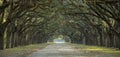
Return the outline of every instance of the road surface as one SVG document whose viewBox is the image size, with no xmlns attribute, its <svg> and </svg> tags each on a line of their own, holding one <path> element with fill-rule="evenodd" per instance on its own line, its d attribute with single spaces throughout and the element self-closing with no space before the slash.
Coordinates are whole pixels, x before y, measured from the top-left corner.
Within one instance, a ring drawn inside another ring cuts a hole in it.
<svg viewBox="0 0 120 57">
<path fill-rule="evenodd" d="M 49 45 L 45 48 L 41 50 L 39 50 L 36 52 L 35 52 L 28 56 L 29 57 L 112 57 L 106 54 L 103 54 L 95 52 L 85 51 L 81 50 L 81 51 L 73 48 L 72 46 L 65 44 L 51 44 L 53 45 Z"/>
</svg>

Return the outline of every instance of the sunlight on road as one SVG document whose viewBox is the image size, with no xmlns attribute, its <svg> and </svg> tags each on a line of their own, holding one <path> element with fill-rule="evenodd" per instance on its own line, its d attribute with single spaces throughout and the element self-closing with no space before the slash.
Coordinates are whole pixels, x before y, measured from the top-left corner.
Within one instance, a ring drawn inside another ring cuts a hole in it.
<svg viewBox="0 0 120 57">
<path fill-rule="evenodd" d="M 64 42 L 53 42 L 56 43 L 66 43 Z"/>
<path fill-rule="evenodd" d="M 57 38 L 56 40 L 55 38 L 53 42 L 56 43 L 65 43 L 65 40 L 61 39 L 62 38 Z"/>
</svg>

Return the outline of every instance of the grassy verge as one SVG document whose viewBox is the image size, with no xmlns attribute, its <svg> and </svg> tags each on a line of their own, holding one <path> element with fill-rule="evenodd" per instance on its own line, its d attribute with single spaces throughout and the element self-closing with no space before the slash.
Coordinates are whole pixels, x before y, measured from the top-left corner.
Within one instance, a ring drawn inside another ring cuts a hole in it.
<svg viewBox="0 0 120 57">
<path fill-rule="evenodd" d="M 45 43 L 43 44 L 36 44 L 32 45 L 24 46 L 13 48 L 2 50 L 0 50 L 0 57 L 26 57 L 33 52 L 34 52 L 45 47 L 50 44 L 52 43 Z"/>
<path fill-rule="evenodd" d="M 109 48 L 96 46 L 91 46 L 85 45 L 75 44 L 71 44 L 74 48 L 87 51 L 99 52 L 104 53 L 110 54 L 114 56 L 115 57 L 120 57 L 120 50 L 116 49 Z"/>
</svg>

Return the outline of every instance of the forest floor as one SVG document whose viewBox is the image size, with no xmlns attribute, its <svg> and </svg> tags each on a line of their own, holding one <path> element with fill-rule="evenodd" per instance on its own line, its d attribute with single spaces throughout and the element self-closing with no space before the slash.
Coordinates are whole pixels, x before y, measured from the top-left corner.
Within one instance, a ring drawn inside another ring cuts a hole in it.
<svg viewBox="0 0 120 57">
<path fill-rule="evenodd" d="M 66 43 L 68 44 L 40 44 L 32 45 L 21 47 L 20 47 L 9 49 L 4 50 L 0 51 L 0 57 L 120 57 L 120 50 L 117 50 L 109 48 L 94 46 L 89 46 L 77 44 L 70 44 Z"/>
<path fill-rule="evenodd" d="M 71 44 L 71 46 L 72 46 L 76 49 L 80 51 L 85 51 L 83 53 L 87 54 L 86 55 L 90 54 L 90 55 L 86 57 L 120 57 L 120 50 L 119 49 L 111 48 L 102 47 L 98 46 L 94 46 L 84 45 L 75 44 Z"/>
<path fill-rule="evenodd" d="M 45 43 L 43 44 L 37 44 L 25 46 L 17 47 L 3 50 L 0 50 L 0 57 L 26 57 L 30 54 L 37 51 L 38 50 L 45 48 L 48 44 L 49 46 L 49 43 Z"/>
</svg>

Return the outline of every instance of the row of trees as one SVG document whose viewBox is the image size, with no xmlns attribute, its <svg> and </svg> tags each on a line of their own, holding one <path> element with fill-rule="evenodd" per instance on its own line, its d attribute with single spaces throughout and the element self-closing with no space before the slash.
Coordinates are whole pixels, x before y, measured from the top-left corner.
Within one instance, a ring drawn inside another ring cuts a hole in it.
<svg viewBox="0 0 120 57">
<path fill-rule="evenodd" d="M 44 0 L 46 1 L 42 0 L 0 0 L 0 29 L 0 49 L 11 48 L 13 48 L 18 46 L 22 46 L 31 44 L 42 43 L 47 42 L 48 38 L 50 38 L 54 33 L 54 32 L 58 27 L 55 28 L 55 25 L 56 27 L 58 23 L 54 22 L 59 20 L 53 19 L 57 17 L 56 16 L 55 12 L 57 12 L 56 6 L 54 6 L 55 4 L 53 1 L 49 0 Z M 54 26 L 54 30 L 53 28 Z"/>
<path fill-rule="evenodd" d="M 71 43 L 78 43 L 90 45 L 96 45 L 109 47 L 120 48 L 120 26 L 119 21 L 120 23 L 120 16 L 119 18 L 120 12 L 120 1 L 116 0 L 108 0 L 110 1 L 104 0 L 105 1 L 99 0 L 24 0 L 0 0 L 0 49 L 11 48 L 19 46 L 22 46 L 31 44 L 42 43 L 46 42 L 54 36 L 57 35 L 62 35 L 71 39 Z"/>
<path fill-rule="evenodd" d="M 64 31 L 62 31 L 63 35 L 68 35 L 71 39 L 73 43 L 80 43 L 90 45 L 96 45 L 109 47 L 120 48 L 120 23 L 119 25 L 120 19 L 120 6 L 119 8 L 120 4 L 120 1 L 116 0 L 111 0 L 109 1 L 105 0 L 105 1 L 100 0 L 96 0 L 92 1 L 94 0 L 87 1 L 89 0 L 84 1 L 72 0 L 68 0 L 66 1 L 68 5 L 66 8 L 67 9 L 68 7 L 68 10 L 65 10 L 65 14 L 63 15 L 69 20 L 65 20 L 66 22 L 64 29 L 67 29 Z M 71 28 L 68 28 L 69 27 Z"/>
</svg>

